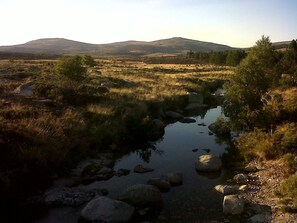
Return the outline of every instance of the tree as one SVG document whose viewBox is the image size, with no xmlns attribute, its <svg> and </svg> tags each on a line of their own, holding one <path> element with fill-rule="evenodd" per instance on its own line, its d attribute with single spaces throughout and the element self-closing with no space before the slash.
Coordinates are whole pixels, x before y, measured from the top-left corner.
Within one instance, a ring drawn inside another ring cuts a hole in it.
<svg viewBox="0 0 297 223">
<path fill-rule="evenodd" d="M 62 77 L 66 77 L 67 79 L 76 81 L 80 81 L 86 78 L 86 69 L 83 67 L 82 62 L 82 58 L 79 56 L 74 56 L 70 57 L 67 57 L 63 58 L 56 63 L 55 69 L 58 75 L 61 75 Z"/>
<path fill-rule="evenodd" d="M 243 128 L 248 128 L 257 125 L 254 123 L 261 123 L 262 121 L 260 113 L 263 104 L 261 100 L 262 95 L 271 87 L 277 85 L 279 78 L 274 68 L 277 61 L 276 60 L 275 52 L 273 51 L 271 42 L 269 37 L 262 36 L 262 38 L 256 42 L 256 44 L 250 51 L 245 59 L 241 62 L 236 71 L 236 75 L 231 78 L 230 82 L 224 85 L 227 94 L 225 94 L 227 101 L 224 106 L 225 112 L 234 122 L 236 127 Z"/>
<path fill-rule="evenodd" d="M 290 78 L 289 79 L 290 85 L 296 86 L 297 84 L 297 40 L 292 40 L 287 49 L 284 53 L 284 55 L 281 61 L 281 72 L 284 74 L 288 74 Z"/>
<path fill-rule="evenodd" d="M 246 52 L 243 50 L 236 50 L 232 51 L 228 51 L 227 57 L 226 60 L 226 65 L 233 66 L 237 66 L 246 56 Z"/>
<path fill-rule="evenodd" d="M 83 64 L 87 65 L 85 66 L 94 67 L 96 64 L 96 62 L 92 56 L 88 55 L 84 55 L 83 60 Z"/>
</svg>

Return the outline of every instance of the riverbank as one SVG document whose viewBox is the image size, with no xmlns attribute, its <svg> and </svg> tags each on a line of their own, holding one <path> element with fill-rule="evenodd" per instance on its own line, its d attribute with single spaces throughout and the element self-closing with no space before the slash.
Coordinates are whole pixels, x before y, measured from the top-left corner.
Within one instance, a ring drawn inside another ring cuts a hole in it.
<svg viewBox="0 0 297 223">
<path fill-rule="evenodd" d="M 297 214 L 284 211 L 280 196 L 277 196 L 277 192 L 280 188 L 280 184 L 288 177 L 288 168 L 282 160 L 272 160 L 268 161 L 262 162 L 257 161 L 251 162 L 247 165 L 251 167 L 256 167 L 260 170 L 253 173 L 249 173 L 250 178 L 254 181 L 249 185 L 249 189 L 244 194 L 244 196 L 249 202 L 265 206 L 270 207 L 271 211 L 271 218 L 269 222 L 274 223 L 292 223 L 296 222 Z"/>
</svg>

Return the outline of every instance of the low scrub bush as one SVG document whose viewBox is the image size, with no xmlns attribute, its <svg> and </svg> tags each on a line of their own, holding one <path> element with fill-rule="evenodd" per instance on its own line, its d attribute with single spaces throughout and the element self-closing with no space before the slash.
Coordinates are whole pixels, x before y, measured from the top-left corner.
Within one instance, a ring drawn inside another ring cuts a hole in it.
<svg viewBox="0 0 297 223">
<path fill-rule="evenodd" d="M 289 124 L 284 124 L 277 127 L 273 133 L 268 133 L 260 129 L 256 129 L 252 132 L 251 132 L 246 135 L 242 135 L 238 138 L 237 143 L 237 147 L 244 158 L 247 161 L 253 158 L 259 158 L 263 160 L 268 159 L 274 158 L 278 158 L 289 152 L 296 153 L 297 147 L 297 127 L 296 123 L 287 123 Z"/>
<path fill-rule="evenodd" d="M 278 189 L 277 193 L 281 198 L 281 203 L 283 203 L 283 209 L 287 211 L 297 211 L 297 174 L 293 174 L 295 175 L 292 175 L 281 183 L 279 190 Z"/>
</svg>

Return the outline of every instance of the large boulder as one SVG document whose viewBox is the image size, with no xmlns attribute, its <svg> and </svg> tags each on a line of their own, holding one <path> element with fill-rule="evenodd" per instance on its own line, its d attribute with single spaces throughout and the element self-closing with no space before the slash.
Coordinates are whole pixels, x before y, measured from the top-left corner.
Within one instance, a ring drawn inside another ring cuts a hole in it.
<svg viewBox="0 0 297 223">
<path fill-rule="evenodd" d="M 207 172 L 220 171 L 222 167 L 222 162 L 220 158 L 216 156 L 214 156 L 210 154 L 206 155 L 203 155 L 199 156 L 195 164 L 196 170 L 198 171 Z"/>
<path fill-rule="evenodd" d="M 151 178 L 153 179 L 149 179 L 147 182 L 147 184 L 157 187 L 161 192 L 168 192 L 170 190 L 171 186 L 169 182 L 161 179 L 159 178 Z"/>
<path fill-rule="evenodd" d="M 181 185 L 183 182 L 183 176 L 181 172 L 170 172 L 172 173 L 168 173 L 166 176 L 167 181 L 173 186 Z"/>
<path fill-rule="evenodd" d="M 160 210 L 162 208 L 163 204 L 162 196 L 160 191 L 155 186 L 142 184 L 137 184 L 139 185 L 135 185 L 128 187 L 120 197 L 120 200 L 126 202 L 135 207 L 139 209 L 141 209 Z"/>
<path fill-rule="evenodd" d="M 245 202 L 243 198 L 241 198 L 237 195 L 228 195 L 224 197 L 223 204 L 223 210 L 224 214 L 238 215 L 243 213 Z"/>
<path fill-rule="evenodd" d="M 94 222 L 115 223 L 120 223 L 129 222 L 133 216 L 135 208 L 130 205 L 124 202 L 110 199 L 110 198 L 100 196 L 102 197 L 97 197 L 90 201 L 86 206 L 81 212 L 80 217 L 80 221 L 87 222 Z"/>
</svg>

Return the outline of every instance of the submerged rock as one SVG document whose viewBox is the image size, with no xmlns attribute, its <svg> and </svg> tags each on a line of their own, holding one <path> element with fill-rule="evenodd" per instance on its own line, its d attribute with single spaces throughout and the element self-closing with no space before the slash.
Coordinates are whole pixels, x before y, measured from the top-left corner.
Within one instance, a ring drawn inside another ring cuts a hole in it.
<svg viewBox="0 0 297 223">
<path fill-rule="evenodd" d="M 183 176 L 181 172 L 171 172 L 173 173 L 168 173 L 166 176 L 167 181 L 173 186 L 181 185 L 183 182 Z"/>
<path fill-rule="evenodd" d="M 125 176 L 130 174 L 130 170 L 121 168 L 116 171 L 116 176 L 120 176 L 118 177 L 122 176 Z"/>
<path fill-rule="evenodd" d="M 137 165 L 136 167 L 135 165 L 134 172 L 137 173 L 143 173 L 150 172 L 154 171 L 154 169 L 142 166 L 143 165 Z"/>
<path fill-rule="evenodd" d="M 133 216 L 135 209 L 130 205 L 126 203 L 121 201 L 113 200 L 107 197 L 97 197 L 89 202 L 86 206 L 81 212 L 80 217 L 80 221 L 87 222 L 93 222 L 116 223 L 120 223 L 129 222 Z"/>
<path fill-rule="evenodd" d="M 197 121 L 195 119 L 191 118 L 184 118 L 179 121 L 179 122 L 184 123 L 194 123 Z"/>
<path fill-rule="evenodd" d="M 237 195 L 228 195 L 224 197 L 223 206 L 223 210 L 224 214 L 238 215 L 242 213 L 244 209 L 245 202 L 243 198 L 241 198 Z"/>
<path fill-rule="evenodd" d="M 76 188 L 58 187 L 59 188 L 55 188 L 48 191 L 44 194 L 43 203 L 49 206 L 78 206 L 89 201 L 96 196 L 105 194 L 103 190 L 94 190 L 96 189 L 89 190 L 85 190 L 80 188 Z"/>
<path fill-rule="evenodd" d="M 128 187 L 120 197 L 120 200 L 126 202 L 131 205 L 137 208 L 142 209 L 147 208 L 151 210 L 159 210 L 162 208 L 163 204 L 162 196 L 160 191 L 155 186 L 142 184 L 137 184 L 139 185 L 135 185 Z"/>
<path fill-rule="evenodd" d="M 203 155 L 199 156 L 195 164 L 196 170 L 199 171 L 205 172 L 220 171 L 222 167 L 222 162 L 220 158 L 216 156 L 210 155 L 210 154 L 208 155 Z"/>
<path fill-rule="evenodd" d="M 151 178 L 153 179 L 149 179 L 147 182 L 147 184 L 157 187 L 161 192 L 167 192 L 169 191 L 171 187 L 170 183 L 166 181 L 159 178 Z"/>
<path fill-rule="evenodd" d="M 184 116 L 179 113 L 172 111 L 167 111 L 165 114 L 167 118 L 174 119 L 178 120 L 184 118 L 182 117 Z"/>
</svg>

